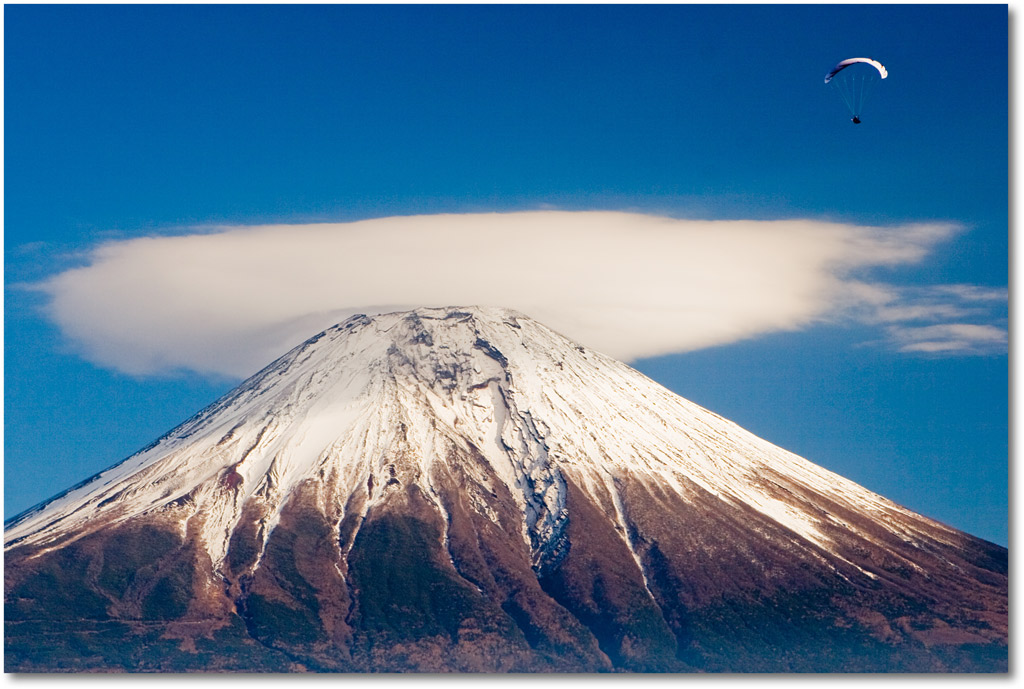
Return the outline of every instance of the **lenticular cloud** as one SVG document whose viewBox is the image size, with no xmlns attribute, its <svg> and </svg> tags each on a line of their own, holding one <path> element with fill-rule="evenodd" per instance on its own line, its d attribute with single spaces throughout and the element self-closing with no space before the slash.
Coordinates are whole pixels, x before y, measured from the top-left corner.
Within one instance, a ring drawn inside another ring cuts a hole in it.
<svg viewBox="0 0 1024 689">
<path fill-rule="evenodd" d="M 87 265 L 60 273 L 39 286 L 50 296 L 49 314 L 88 360 L 139 376 L 185 370 L 236 377 L 250 374 L 299 341 L 355 313 L 377 313 L 426 306 L 472 305 L 509 307 L 525 313 L 576 340 L 623 360 L 725 344 L 770 332 L 793 330 L 866 307 L 864 273 L 873 268 L 915 262 L 958 230 L 950 224 L 922 224 L 883 228 L 814 221 L 694 221 L 627 213 L 541 211 L 517 213 L 394 217 L 347 223 L 234 227 L 188 235 L 148 237 L 107 243 L 91 251 Z"/>
</svg>

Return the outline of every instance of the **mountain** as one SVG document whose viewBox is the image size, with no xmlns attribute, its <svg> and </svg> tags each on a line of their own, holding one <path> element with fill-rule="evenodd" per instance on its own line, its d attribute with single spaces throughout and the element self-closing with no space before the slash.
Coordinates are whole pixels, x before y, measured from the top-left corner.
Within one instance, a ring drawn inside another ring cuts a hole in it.
<svg viewBox="0 0 1024 689">
<path fill-rule="evenodd" d="M 146 449 L 6 523 L 5 531 L 5 659 L 7 671 L 760 671 L 1007 671 L 1007 550 L 921 516 L 757 437 L 660 386 L 624 364 L 574 343 L 519 313 L 502 309 L 450 308 L 354 317 L 306 341 Z"/>
</svg>

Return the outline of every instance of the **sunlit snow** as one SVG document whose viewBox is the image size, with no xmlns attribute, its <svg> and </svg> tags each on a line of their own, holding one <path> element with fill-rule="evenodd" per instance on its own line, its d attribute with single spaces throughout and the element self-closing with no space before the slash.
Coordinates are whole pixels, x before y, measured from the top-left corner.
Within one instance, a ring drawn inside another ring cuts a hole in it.
<svg viewBox="0 0 1024 689">
<path fill-rule="evenodd" d="M 863 514 L 906 540 L 913 540 L 912 513 L 863 488 L 752 435 L 732 423 L 680 397 L 623 364 L 570 341 L 526 316 L 506 309 L 434 309 L 352 318 L 303 343 L 150 447 L 14 521 L 5 532 L 6 543 L 25 542 L 46 546 L 73 531 L 146 514 L 165 513 L 172 519 L 193 520 L 215 565 L 223 562 L 232 532 L 248 499 L 259 499 L 265 508 L 264 543 L 287 501 L 303 486 L 315 486 L 325 512 L 338 524 L 354 494 L 363 490 L 362 513 L 386 499 L 392 484 L 416 484 L 443 515 L 444 508 L 431 478 L 434 464 L 447 461 L 453 448 L 463 455 L 479 452 L 522 509 L 521 536 L 538 556 L 557 534 L 567 514 L 566 476 L 600 503 L 599 493 L 611 495 L 618 532 L 634 553 L 614 478 L 626 476 L 670 489 L 686 500 L 699 488 L 727 503 L 751 506 L 799 538 L 827 551 L 832 545 L 822 525 L 847 527 L 804 496 L 816 494 Z M 481 485 L 492 479 L 478 471 Z"/>
</svg>

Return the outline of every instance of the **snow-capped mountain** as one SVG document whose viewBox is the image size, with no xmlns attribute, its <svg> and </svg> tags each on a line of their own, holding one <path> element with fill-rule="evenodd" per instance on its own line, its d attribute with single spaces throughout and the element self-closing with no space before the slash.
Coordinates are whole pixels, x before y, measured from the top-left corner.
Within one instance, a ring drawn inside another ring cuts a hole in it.
<svg viewBox="0 0 1024 689">
<path fill-rule="evenodd" d="M 8 661 L 20 669 L 442 670 L 781 670 L 1006 670 L 1006 550 L 930 520 L 783 450 L 665 389 L 624 364 L 573 343 L 520 313 L 474 307 L 356 316 L 310 339 L 141 452 L 10 521 L 5 528 Z"/>
</svg>

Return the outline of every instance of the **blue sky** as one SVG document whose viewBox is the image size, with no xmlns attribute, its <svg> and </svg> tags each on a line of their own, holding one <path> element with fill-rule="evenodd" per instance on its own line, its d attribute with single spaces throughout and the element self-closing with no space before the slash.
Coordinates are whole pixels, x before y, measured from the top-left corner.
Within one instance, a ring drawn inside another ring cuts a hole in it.
<svg viewBox="0 0 1024 689">
<path fill-rule="evenodd" d="M 241 372 L 200 356 L 155 365 L 195 341 L 223 351 L 233 332 L 210 329 L 234 304 L 220 299 L 229 289 L 189 262 L 188 271 L 210 297 L 202 319 L 169 292 L 162 267 L 141 259 L 137 237 L 163 237 L 158 249 L 207 256 L 223 225 L 237 228 L 230 245 L 244 255 L 258 226 L 283 225 L 279 237 L 295 237 L 307 223 L 340 223 L 398 216 L 538 211 L 621 211 L 674 218 L 685 235 L 697 220 L 721 221 L 700 227 L 720 239 L 734 228 L 723 221 L 810 220 L 819 237 L 864 244 L 877 254 L 837 267 L 825 247 L 796 267 L 785 261 L 809 244 L 784 233 L 767 252 L 781 271 L 844 291 L 871 286 L 852 306 L 835 295 L 753 330 L 700 345 L 683 337 L 685 320 L 635 366 L 674 390 L 780 445 L 916 510 L 998 543 L 1007 543 L 1008 364 L 1005 346 L 1008 259 L 1007 14 L 1005 6 L 745 6 L 475 7 L 5 6 L 5 518 L 134 452 L 233 386 Z M 868 55 L 885 62 L 891 76 L 876 87 L 857 126 L 822 77 L 839 59 Z M 637 242 L 593 245 L 611 250 L 632 304 L 673 293 L 693 269 L 681 251 L 670 290 L 637 289 L 657 250 Z M 954 352 L 920 352 L 922 330 L 968 324 L 984 335 Z M 371 289 L 327 310 L 377 305 Z M 160 335 L 144 355 L 129 349 L 144 331 Z M 579 281 L 604 258 L 580 251 Z M 739 290 L 720 310 L 738 314 L 749 293 Z M 116 269 L 140 276 L 128 289 L 110 277 Z M 52 280 L 84 266 L 89 282 Z M 886 254 L 897 239 L 917 258 Z M 138 338 L 111 345 L 114 326 Z M 481 242 L 477 252 L 501 255 L 503 247 Z M 711 295 L 728 291 L 706 281 L 695 286 Z M 432 225 L 410 225 L 402 232 L 435 232 Z M 765 224 L 742 230 L 763 239 Z M 147 307 L 139 316 L 125 292 Z M 636 321 L 639 343 L 650 323 Z M 562 236 L 557 212 L 550 236 Z"/>
</svg>

